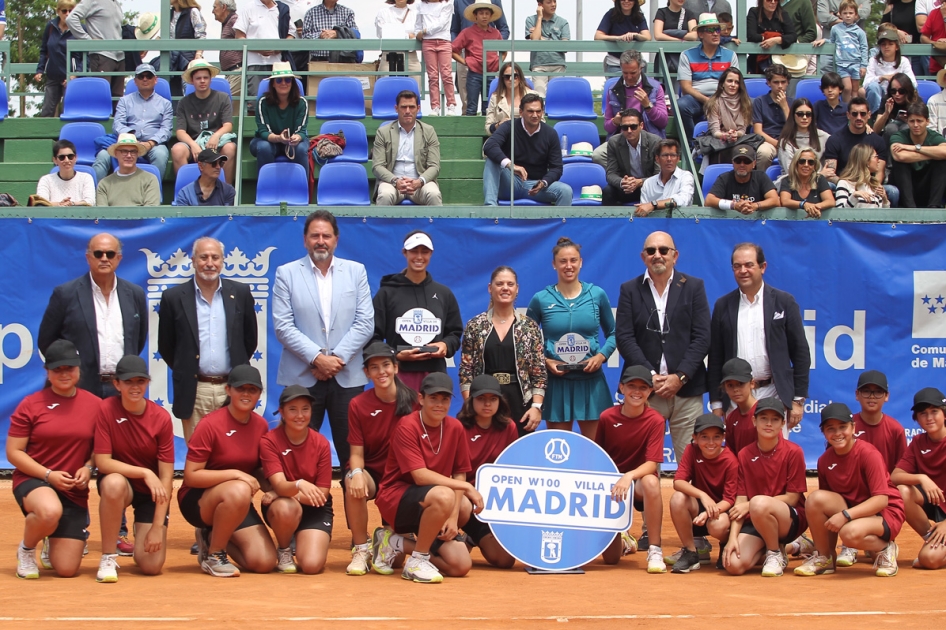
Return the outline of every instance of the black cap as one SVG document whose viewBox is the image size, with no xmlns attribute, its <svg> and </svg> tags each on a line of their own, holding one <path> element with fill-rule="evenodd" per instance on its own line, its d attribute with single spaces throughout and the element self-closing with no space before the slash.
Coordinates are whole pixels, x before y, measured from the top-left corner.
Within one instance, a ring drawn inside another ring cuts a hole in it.
<svg viewBox="0 0 946 630">
<path fill-rule="evenodd" d="M 421 385 L 420 392 L 425 396 L 437 393 L 445 393 L 453 396 L 453 383 L 451 378 L 446 374 L 442 372 L 432 372 L 424 378 Z"/>
<path fill-rule="evenodd" d="M 731 380 L 743 383 L 748 383 L 753 379 L 751 365 L 744 359 L 736 357 L 725 362 L 722 368 L 721 384 Z"/>
<path fill-rule="evenodd" d="M 493 394 L 497 396 L 502 395 L 499 381 L 492 375 L 483 374 L 474 378 L 471 385 L 470 394 L 470 398 L 475 398 L 481 395 L 488 394 Z"/>
<path fill-rule="evenodd" d="M 628 383 L 632 380 L 641 380 L 646 383 L 649 387 L 653 387 L 653 383 L 651 370 L 643 366 L 637 365 L 632 366 L 627 366 L 624 370 L 621 377 L 620 382 L 622 384 Z"/>
<path fill-rule="evenodd" d="M 133 378 L 143 378 L 150 379 L 146 361 L 141 357 L 137 355 L 125 355 L 118 363 L 116 367 L 115 376 L 116 380 L 123 381 L 129 380 Z"/>
<path fill-rule="evenodd" d="M 818 427 L 822 427 L 830 420 L 838 420 L 842 422 L 853 422 L 853 414 L 847 405 L 843 403 L 831 403 L 824 407 L 821 412 L 821 421 Z"/>
<path fill-rule="evenodd" d="M 887 377 L 882 372 L 875 370 L 870 370 L 864 372 L 859 376 L 856 389 L 860 389 L 868 385 L 874 385 L 884 390 L 884 392 L 889 392 Z"/>
<path fill-rule="evenodd" d="M 69 366 L 78 367 L 81 363 L 78 351 L 75 345 L 71 342 L 63 339 L 59 339 L 50 344 L 45 353 L 45 368 L 50 371 L 63 366 Z"/>
<path fill-rule="evenodd" d="M 386 343 L 378 341 L 379 342 L 373 342 L 363 349 L 363 365 L 366 366 L 370 359 L 379 357 L 388 358 L 395 360 L 396 355 L 396 351 L 388 345 Z"/>
<path fill-rule="evenodd" d="M 784 416 L 786 410 L 784 405 L 778 398 L 772 397 L 768 397 L 762 399 L 757 402 L 754 415 L 758 415 L 765 410 L 772 410 L 783 416 Z"/>
<path fill-rule="evenodd" d="M 698 417 L 695 421 L 693 433 L 697 434 L 706 429 L 715 427 L 725 432 L 725 427 L 723 419 L 712 413 L 707 413 Z"/>
<path fill-rule="evenodd" d="M 227 162 L 228 157 L 211 149 L 203 149 L 198 155 L 197 162 L 210 163 L 214 163 L 220 161 Z"/>
<path fill-rule="evenodd" d="M 280 395 L 279 400 L 279 405 L 280 407 L 285 404 L 300 397 L 307 397 L 313 403 L 315 399 L 307 388 L 297 384 L 295 385 L 291 385 L 285 388 Z"/>
<path fill-rule="evenodd" d="M 260 373 L 256 368 L 246 364 L 236 366 L 232 369 L 229 375 L 227 384 L 229 387 L 236 388 L 245 385 L 253 385 L 263 390 L 262 380 Z"/>
<path fill-rule="evenodd" d="M 911 409 L 914 413 L 923 408 L 929 406 L 942 407 L 946 407 L 946 398 L 941 391 L 936 388 L 930 387 L 919 390 L 914 396 L 914 403 Z"/>
</svg>

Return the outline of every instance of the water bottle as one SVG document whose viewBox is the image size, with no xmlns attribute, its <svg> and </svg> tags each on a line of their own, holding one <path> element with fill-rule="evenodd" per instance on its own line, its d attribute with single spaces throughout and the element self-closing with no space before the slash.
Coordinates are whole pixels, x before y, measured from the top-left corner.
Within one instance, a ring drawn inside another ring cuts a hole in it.
<svg viewBox="0 0 946 630">
<path fill-rule="evenodd" d="M 563 135 L 561 139 L 561 149 L 562 157 L 564 158 L 568 156 L 568 139 L 567 135 Z"/>
</svg>

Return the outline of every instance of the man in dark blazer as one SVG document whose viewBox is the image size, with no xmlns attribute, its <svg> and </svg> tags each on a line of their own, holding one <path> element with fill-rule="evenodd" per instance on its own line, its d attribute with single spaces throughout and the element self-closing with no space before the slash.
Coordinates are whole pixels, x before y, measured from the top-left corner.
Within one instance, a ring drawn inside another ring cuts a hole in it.
<svg viewBox="0 0 946 630">
<path fill-rule="evenodd" d="M 201 418 L 221 406 L 226 396 L 225 387 L 230 369 L 235 366 L 249 363 L 258 343 L 258 330 L 254 299 L 247 284 L 220 278 L 224 263 L 224 245 L 214 238 L 202 237 L 195 241 L 192 251 L 192 264 L 195 272 L 194 279 L 166 290 L 162 295 L 159 314 L 158 349 L 162 358 L 172 370 L 173 388 L 173 414 L 182 420 L 185 440 L 189 439 Z"/>
<path fill-rule="evenodd" d="M 703 361 L 710 347 L 710 313 L 703 280 L 674 270 L 679 255 L 671 235 L 658 231 L 650 234 L 645 241 L 641 257 L 647 269 L 645 273 L 621 285 L 616 317 L 616 344 L 625 365 L 642 365 L 653 372 L 654 392 L 650 405 L 668 419 L 677 462 L 692 439 L 694 421 L 703 411 L 702 395 L 706 390 L 706 374 Z"/>
<path fill-rule="evenodd" d="M 710 398 L 714 413 L 724 416 L 731 402 L 720 389 L 722 366 L 727 360 L 739 356 L 750 363 L 756 388 L 752 391 L 757 399 L 775 396 L 790 410 L 787 428 L 795 427 L 802 418 L 809 385 L 810 352 L 798 305 L 792 295 L 763 283 L 763 275 L 767 267 L 762 247 L 752 243 L 742 243 L 735 246 L 731 260 L 738 289 L 719 298 L 714 306 L 711 325 L 711 343 L 708 365 L 708 382 Z"/>
<path fill-rule="evenodd" d="M 55 287 L 43 316 L 37 338 L 38 349 L 44 353 L 53 341 L 60 339 L 71 341 L 79 351 L 81 361 L 79 387 L 102 397 L 116 394 L 112 382 L 117 363 L 125 354 L 137 355 L 141 353 L 148 337 L 148 318 L 144 291 L 141 287 L 116 277 L 116 271 L 122 259 L 121 242 L 111 234 L 101 233 L 91 238 L 85 251 L 90 273 Z M 107 322 L 105 331 L 100 338 L 97 321 Z M 118 308 L 114 308 L 116 295 Z"/>
<path fill-rule="evenodd" d="M 639 202 L 642 188 L 645 179 L 656 174 L 659 170 L 656 160 L 658 144 L 663 138 L 643 130 L 641 111 L 633 108 L 622 110 L 619 131 L 607 141 L 607 165 L 606 172 L 608 184 L 603 192 L 603 205 L 620 205 Z"/>
</svg>

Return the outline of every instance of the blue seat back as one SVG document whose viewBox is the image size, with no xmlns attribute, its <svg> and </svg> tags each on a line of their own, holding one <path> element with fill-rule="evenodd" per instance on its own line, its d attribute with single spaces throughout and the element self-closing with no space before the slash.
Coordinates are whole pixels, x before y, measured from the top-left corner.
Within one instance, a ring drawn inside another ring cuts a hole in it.
<svg viewBox="0 0 946 630">
<path fill-rule="evenodd" d="M 319 174 L 317 194 L 317 205 L 340 206 L 370 206 L 370 193 L 367 174 L 364 165 L 348 162 L 333 162 L 322 167 Z"/>
<path fill-rule="evenodd" d="M 928 80 L 917 80 L 917 90 L 922 102 L 927 103 L 931 97 L 941 92 L 942 91 L 938 84 L 934 81 Z"/>
<path fill-rule="evenodd" d="M 764 78 L 749 78 L 745 80 L 747 92 L 750 99 L 753 99 L 770 91 Z"/>
<path fill-rule="evenodd" d="M 293 162 L 274 162 L 263 166 L 258 172 L 256 206 L 277 206 L 284 202 L 292 206 L 304 206 L 309 204 L 309 193 L 306 169 L 300 164 Z"/>
<path fill-rule="evenodd" d="M 200 177 L 199 165 L 197 163 L 183 165 L 179 170 L 175 178 L 174 197 L 175 199 L 182 188 L 194 182 Z M 220 181 L 225 181 L 224 169 L 221 167 L 219 177 Z"/>
<path fill-rule="evenodd" d="M 323 79 L 319 84 L 316 105 L 316 118 L 323 119 L 336 119 L 359 120 L 365 118 L 364 88 L 360 79 L 352 77 L 333 76 Z"/>
<path fill-rule="evenodd" d="M 322 123 L 319 133 L 323 134 L 343 131 L 346 143 L 342 155 L 330 159 L 333 162 L 350 162 L 365 163 L 369 160 L 370 152 L 366 130 L 364 124 L 360 121 L 336 120 L 330 120 Z"/>
<path fill-rule="evenodd" d="M 801 79 L 796 86 L 795 95 L 795 99 L 805 97 L 813 104 L 818 101 L 822 100 L 826 100 L 826 98 L 821 90 L 821 79 Z"/>
<path fill-rule="evenodd" d="M 80 77 L 67 82 L 63 102 L 63 111 L 60 119 L 64 121 L 106 121 L 112 116 L 112 106 L 110 84 L 106 79 L 99 77 Z"/>
<path fill-rule="evenodd" d="M 105 126 L 96 122 L 75 122 L 65 124 L 61 129 L 59 139 L 71 141 L 77 148 L 77 164 L 91 165 L 95 162 L 96 152 L 95 140 L 100 137 L 106 135 Z"/>
<path fill-rule="evenodd" d="M 597 116 L 594 110 L 593 99 L 590 84 L 584 77 L 556 77 L 549 80 L 546 99 L 546 114 L 548 118 L 559 120 L 596 120 Z"/>
<path fill-rule="evenodd" d="M 396 104 L 396 97 L 401 91 L 409 90 L 417 94 L 418 90 L 418 84 L 413 78 L 402 76 L 387 76 L 378 78 L 375 84 L 371 101 L 372 118 L 378 120 L 393 120 L 397 119 Z M 422 114 L 419 108 L 416 117 L 421 118 Z"/>
<path fill-rule="evenodd" d="M 9 104 L 7 87 L 5 81 L 0 81 L 0 121 L 4 120 L 8 114 L 9 108 Z"/>
<path fill-rule="evenodd" d="M 601 102 L 601 111 L 603 116 L 606 109 L 610 91 L 617 82 L 623 78 L 621 77 L 611 77 L 606 80 L 602 93 Z"/>
<path fill-rule="evenodd" d="M 782 169 L 780 165 L 772 165 L 766 169 L 766 173 L 773 182 L 779 178 L 782 174 Z"/>
<path fill-rule="evenodd" d="M 156 81 L 154 91 L 156 93 L 170 101 L 172 100 L 170 86 L 167 80 L 159 77 Z M 127 83 L 125 87 L 125 95 L 127 95 L 137 91 L 137 87 L 133 79 Z M 193 86 L 188 85 L 193 92 Z"/>
<path fill-rule="evenodd" d="M 563 174 L 560 181 L 572 187 L 572 205 L 601 205 L 600 201 L 584 199 L 580 198 L 582 187 L 596 185 L 604 189 L 607 185 L 606 170 L 599 165 L 592 163 L 568 163 L 563 166 Z"/>
<path fill-rule="evenodd" d="M 88 165 L 82 164 L 76 164 L 75 171 L 89 174 L 92 178 L 95 185 L 97 186 L 98 181 L 96 172 L 93 167 Z M 60 167 L 56 166 L 50 170 L 50 174 L 58 173 Z"/>
<path fill-rule="evenodd" d="M 707 166 L 703 175 L 702 191 L 705 199 L 716 180 L 722 173 L 733 170 L 733 164 L 715 164 Z"/>
</svg>

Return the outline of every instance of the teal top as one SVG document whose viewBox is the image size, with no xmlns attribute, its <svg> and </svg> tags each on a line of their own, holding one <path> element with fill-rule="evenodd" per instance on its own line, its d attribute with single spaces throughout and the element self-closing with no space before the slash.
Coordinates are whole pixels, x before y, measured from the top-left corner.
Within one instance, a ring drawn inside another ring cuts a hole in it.
<svg viewBox="0 0 946 630">
<path fill-rule="evenodd" d="M 265 97 L 261 97 L 256 108 L 256 116 L 257 128 L 256 137 L 267 141 L 270 133 L 278 135 L 285 129 L 289 129 L 291 135 L 299 134 L 302 138 L 301 147 L 308 151 L 307 123 L 308 105 L 305 98 L 300 98 L 299 103 L 294 107 L 288 106 L 284 109 L 267 104 Z"/>
</svg>

